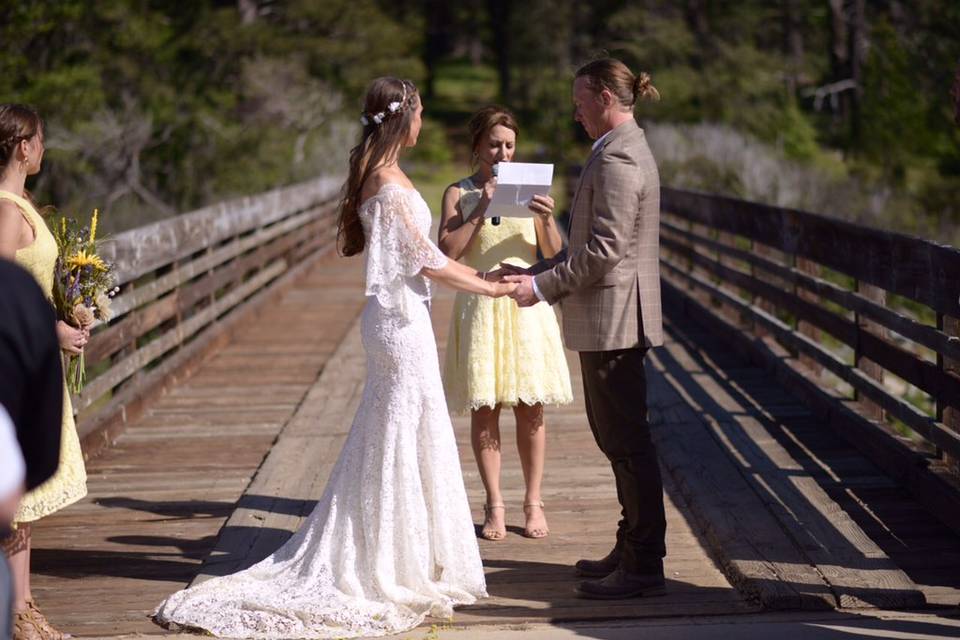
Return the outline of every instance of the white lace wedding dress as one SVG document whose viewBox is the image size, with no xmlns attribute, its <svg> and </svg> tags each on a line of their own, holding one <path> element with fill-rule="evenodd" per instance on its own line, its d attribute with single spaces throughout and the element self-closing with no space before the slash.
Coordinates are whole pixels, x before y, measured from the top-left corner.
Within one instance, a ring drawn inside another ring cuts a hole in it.
<svg viewBox="0 0 960 640">
<path fill-rule="evenodd" d="M 419 273 L 423 267 L 441 268 L 448 260 L 428 239 L 431 218 L 429 208 L 417 192 L 390 183 L 361 205 L 360 214 L 366 238 L 366 305 L 362 317 L 362 337 L 367 356 L 367 377 L 362 399 L 342 451 L 316 508 L 287 543 L 265 560 L 236 574 L 215 578 L 170 596 L 155 611 L 156 621 L 203 629 L 223 638 L 338 638 L 398 634 L 421 623 L 426 616 L 451 617 L 453 607 L 486 596 L 484 576 L 440 376 L 436 345 L 427 305 L 431 294 L 429 281 Z"/>
</svg>

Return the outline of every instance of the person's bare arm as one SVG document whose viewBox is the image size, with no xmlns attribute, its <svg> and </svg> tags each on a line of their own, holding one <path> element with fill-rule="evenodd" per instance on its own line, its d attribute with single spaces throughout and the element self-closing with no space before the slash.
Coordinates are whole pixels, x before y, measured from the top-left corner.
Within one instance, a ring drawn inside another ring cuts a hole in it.
<svg viewBox="0 0 960 640">
<path fill-rule="evenodd" d="M 438 245 L 443 253 L 454 260 L 458 260 L 465 252 L 485 222 L 485 214 L 496 183 L 494 179 L 485 186 L 479 202 L 476 207 L 464 221 L 460 207 L 460 188 L 456 185 L 450 185 L 444 193 L 441 210 L 441 217 L 438 235 Z"/>
<path fill-rule="evenodd" d="M 442 269 L 423 268 L 422 273 L 433 280 L 460 291 L 496 297 L 510 294 L 516 287 L 515 285 L 496 281 L 487 274 L 449 259 L 447 263 Z"/>
<path fill-rule="evenodd" d="M 553 258 L 563 249 L 563 240 L 553 214 L 555 206 L 554 200 L 549 196 L 534 195 L 529 207 L 536 215 L 534 219 L 538 246 L 542 255 L 547 259 Z"/>
<path fill-rule="evenodd" d="M 22 227 L 26 224 L 20 211 L 12 202 L 0 199 L 0 257 L 11 261 L 15 260 L 17 250 L 21 248 L 22 240 Z"/>
</svg>

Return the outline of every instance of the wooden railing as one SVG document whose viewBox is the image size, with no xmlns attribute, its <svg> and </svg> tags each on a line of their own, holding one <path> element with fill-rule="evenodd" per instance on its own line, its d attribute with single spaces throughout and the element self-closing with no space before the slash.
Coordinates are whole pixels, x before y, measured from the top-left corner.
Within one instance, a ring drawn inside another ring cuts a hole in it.
<svg viewBox="0 0 960 640">
<path fill-rule="evenodd" d="M 221 342 L 243 312 L 257 306 L 265 295 L 264 289 L 281 279 L 290 279 L 335 243 L 334 207 L 341 179 L 325 178 L 253 196 L 225 202 L 115 235 L 103 247 L 104 257 L 115 263 L 121 290 L 112 305 L 114 317 L 107 325 L 95 328 L 85 354 L 89 379 L 85 387 L 73 400 L 85 451 L 92 452 L 115 437 L 174 376 L 185 371 Z"/>
<path fill-rule="evenodd" d="M 696 304 L 696 313 L 709 314 L 750 337 L 776 343 L 791 362 L 791 368 L 824 393 L 823 406 L 856 404 L 857 414 L 869 418 L 872 430 L 847 432 L 888 472 L 910 485 L 919 466 L 952 482 L 960 454 L 960 250 L 937 243 L 803 212 L 699 193 L 663 188 L 662 193 L 661 263 L 665 294 L 679 294 Z"/>
</svg>

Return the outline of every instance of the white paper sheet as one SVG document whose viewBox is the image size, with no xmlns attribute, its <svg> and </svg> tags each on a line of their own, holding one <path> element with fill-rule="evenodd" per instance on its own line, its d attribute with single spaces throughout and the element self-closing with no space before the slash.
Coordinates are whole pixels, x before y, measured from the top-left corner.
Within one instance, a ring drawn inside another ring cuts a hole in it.
<svg viewBox="0 0 960 640">
<path fill-rule="evenodd" d="M 535 194 L 547 195 L 551 186 L 554 164 L 503 162 L 497 164 L 497 185 L 490 205 L 487 210 L 486 217 L 531 217 L 535 214 L 527 207 Z"/>
</svg>

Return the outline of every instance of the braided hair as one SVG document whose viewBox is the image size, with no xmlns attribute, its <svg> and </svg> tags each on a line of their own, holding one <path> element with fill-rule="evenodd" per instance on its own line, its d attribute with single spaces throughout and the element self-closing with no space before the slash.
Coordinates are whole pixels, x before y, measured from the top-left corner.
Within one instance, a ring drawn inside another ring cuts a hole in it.
<svg viewBox="0 0 960 640">
<path fill-rule="evenodd" d="M 42 120 L 36 110 L 31 107 L 20 104 L 0 104 L 0 176 L 4 173 L 13 159 L 16 147 L 22 141 L 31 139 L 41 131 L 43 127 Z"/>
</svg>

